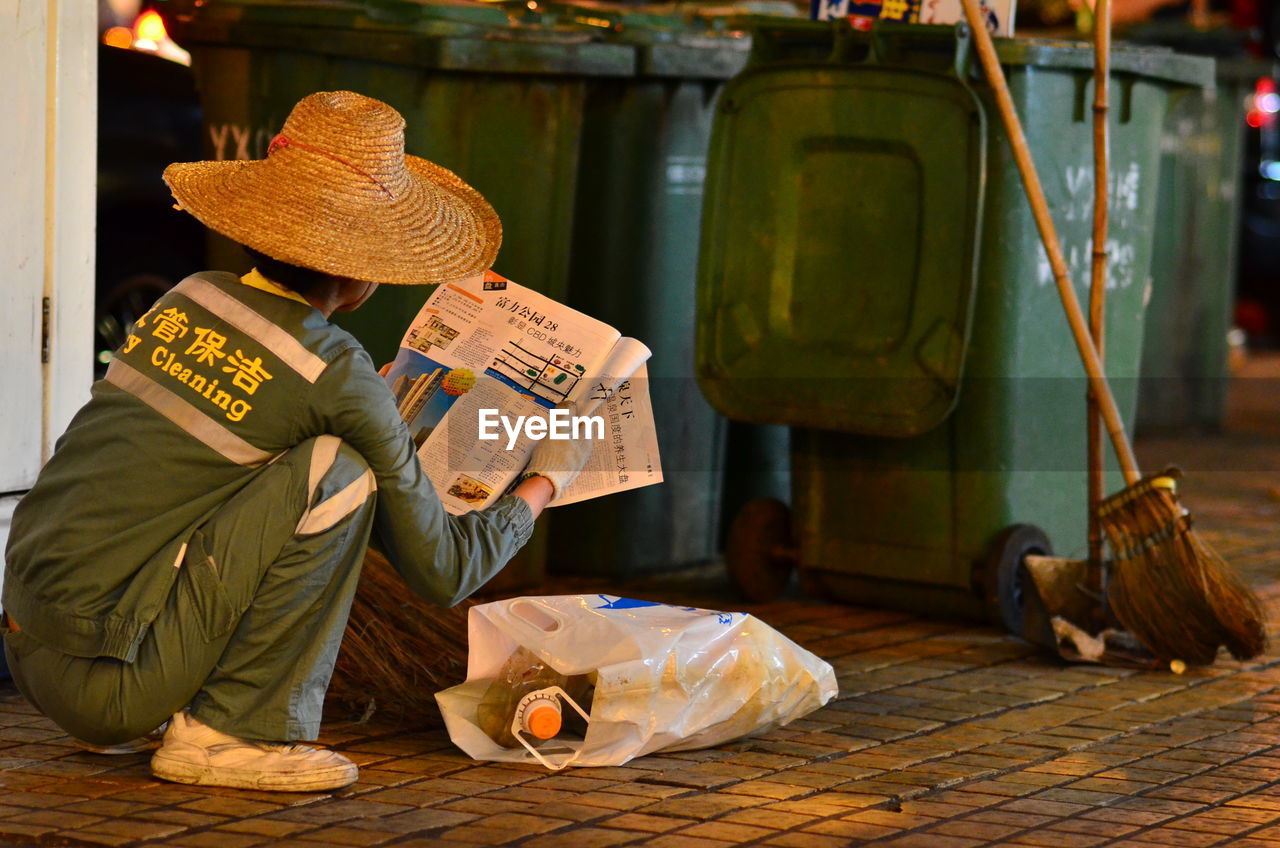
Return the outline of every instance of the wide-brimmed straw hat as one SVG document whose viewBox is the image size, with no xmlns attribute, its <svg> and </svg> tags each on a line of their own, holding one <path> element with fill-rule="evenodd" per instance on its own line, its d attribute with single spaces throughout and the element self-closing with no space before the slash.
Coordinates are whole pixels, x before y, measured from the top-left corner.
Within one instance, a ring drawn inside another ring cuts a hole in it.
<svg viewBox="0 0 1280 848">
<path fill-rule="evenodd" d="M 165 169 L 164 177 L 179 205 L 211 229 L 280 261 L 340 276 L 379 283 L 428 284 L 471 279 L 490 268 L 501 244 L 501 225 L 497 214 L 481 195 L 450 171 L 404 151 L 404 118 L 388 104 L 350 91 L 313 93 L 296 104 L 282 130 L 270 143 L 265 159 L 176 163 Z"/>
</svg>

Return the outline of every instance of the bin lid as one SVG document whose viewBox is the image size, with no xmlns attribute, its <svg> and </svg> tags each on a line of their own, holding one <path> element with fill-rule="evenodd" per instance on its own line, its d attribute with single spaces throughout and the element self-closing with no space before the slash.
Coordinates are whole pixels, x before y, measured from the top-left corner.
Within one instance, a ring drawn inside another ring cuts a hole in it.
<svg viewBox="0 0 1280 848">
<path fill-rule="evenodd" d="M 1150 81 L 1181 87 L 1208 88 L 1213 86 L 1214 64 L 1212 58 L 1183 54 L 1166 47 L 1113 44 L 1110 61 L 1112 75 L 1141 76 Z M 995 40 L 1002 65 L 1083 70 L 1091 73 L 1094 66 L 1094 50 L 1089 42 L 1010 38 Z"/>
<path fill-rule="evenodd" d="M 843 22 L 798 21 L 755 15 L 733 19 L 733 25 L 751 31 L 759 40 L 763 35 L 769 50 L 753 55 L 751 63 L 775 63 L 780 61 L 823 60 L 829 52 L 833 29 L 848 26 Z M 1212 87 L 1214 66 L 1211 58 L 1175 52 L 1171 47 L 1117 43 L 1112 48 L 1110 63 L 1113 75 L 1138 75 L 1157 82 L 1188 87 Z M 953 27 L 937 25 L 905 24 L 886 20 L 876 23 L 877 36 L 894 55 L 897 62 L 944 71 L 951 64 Z M 1019 37 L 994 39 L 1001 64 L 1010 67 L 1026 66 L 1092 72 L 1094 62 L 1092 43 L 1082 40 Z M 975 61 L 969 71 L 969 81 L 985 85 L 980 68 Z M 871 35 L 855 33 L 852 41 L 870 43 Z"/>
<path fill-rule="evenodd" d="M 635 48 L 603 42 L 597 34 L 582 28 L 550 25 L 534 20 L 518 20 L 501 4 L 456 0 L 426 3 L 413 0 L 230 0 L 202 5 L 184 0 L 192 5 L 177 16 L 179 39 L 183 44 L 297 50 L 372 62 L 446 70 L 517 74 L 632 76 L 635 71 Z"/>
<path fill-rule="evenodd" d="M 1115 38 L 1125 41 L 1148 45 L 1159 45 L 1192 54 L 1227 58 L 1247 56 L 1250 37 L 1249 31 L 1227 26 L 1217 26 L 1209 28 L 1196 27 L 1184 19 L 1158 19 L 1139 22 L 1117 28 Z"/>
<path fill-rule="evenodd" d="M 717 109 L 708 164 L 699 277 L 697 365 L 701 386 L 714 407 L 731 418 L 888 436 L 910 436 L 930 430 L 945 419 L 957 401 L 972 312 L 985 175 L 985 117 L 979 101 L 960 76 L 881 61 L 843 59 L 829 24 L 827 43 L 835 58 L 823 61 L 756 63 L 726 86 Z M 967 31 L 949 29 L 954 51 L 967 51 Z M 767 55 L 773 46 L 766 32 L 756 51 Z"/>
<path fill-rule="evenodd" d="M 708 80 L 725 80 L 735 75 L 745 66 L 750 46 L 747 32 L 716 27 L 707 17 L 690 13 L 684 4 L 668 3 L 624 6 L 601 0 L 554 0 L 548 3 L 537 3 L 535 14 L 563 26 L 576 26 L 595 31 L 601 38 L 612 43 L 631 45 L 636 49 L 636 71 L 639 76 Z M 516 4 L 520 0 L 506 0 Z"/>
<path fill-rule="evenodd" d="M 488 27 L 507 27 L 511 21 L 505 11 L 493 5 L 469 0 L 441 0 L 427 4 L 401 0 L 305 0 L 298 2 L 283 0 L 220 0 L 214 3 L 204 3 L 197 0 L 177 0 L 178 18 L 197 19 L 206 23 L 217 21 L 230 24 L 277 25 L 303 25 L 311 27 L 354 29 L 392 29 L 426 31 L 442 34 L 469 32 Z"/>
<path fill-rule="evenodd" d="M 1214 74 L 1218 82 L 1251 83 L 1261 76 L 1273 76 L 1276 71 L 1276 60 L 1255 58 L 1249 51 L 1250 35 L 1248 31 L 1226 26 L 1203 29 L 1197 28 L 1184 20 L 1167 21 L 1159 20 L 1140 23 L 1125 28 L 1119 32 L 1120 38 L 1142 44 L 1156 44 L 1184 53 L 1215 57 Z"/>
</svg>

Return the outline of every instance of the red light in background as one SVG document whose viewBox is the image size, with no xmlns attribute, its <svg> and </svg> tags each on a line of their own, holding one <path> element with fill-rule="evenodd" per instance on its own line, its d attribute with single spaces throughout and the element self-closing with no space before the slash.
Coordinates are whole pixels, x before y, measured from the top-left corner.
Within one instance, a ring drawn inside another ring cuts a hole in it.
<svg viewBox="0 0 1280 848">
<path fill-rule="evenodd" d="M 1280 97 L 1275 80 L 1270 77 L 1261 77 L 1256 80 L 1253 94 L 1248 103 L 1248 111 L 1246 117 L 1247 125 L 1253 128 L 1259 129 L 1271 126 L 1275 121 L 1277 111 L 1280 111 Z"/>
</svg>

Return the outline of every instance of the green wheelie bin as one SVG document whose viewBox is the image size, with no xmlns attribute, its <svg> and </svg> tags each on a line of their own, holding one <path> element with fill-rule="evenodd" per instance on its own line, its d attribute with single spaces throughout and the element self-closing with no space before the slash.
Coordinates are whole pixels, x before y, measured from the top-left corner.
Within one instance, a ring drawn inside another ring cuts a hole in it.
<svg viewBox="0 0 1280 848">
<path fill-rule="evenodd" d="M 1185 430 L 1214 431 L 1220 429 L 1225 413 L 1228 376 L 1228 336 L 1236 287 L 1243 182 L 1246 100 L 1258 78 L 1273 75 L 1276 65 L 1244 56 L 1243 33 L 1232 31 L 1200 31 L 1187 24 L 1147 24 L 1127 32 L 1124 37 L 1172 46 L 1180 50 L 1216 56 L 1216 87 L 1182 96 L 1170 111 L 1162 140 L 1162 178 L 1158 201 L 1151 293 L 1143 353 L 1136 425 L 1140 433 Z"/>
<path fill-rule="evenodd" d="M 492 203 L 504 222 L 504 239 L 496 271 L 562 301 L 567 293 L 579 146 L 587 79 L 593 76 L 628 76 L 634 73 L 635 48 L 603 42 L 585 29 L 514 23 L 502 7 L 471 2 L 421 3 L 410 0 L 322 0 L 281 3 L 274 0 L 186 0 L 174 35 L 190 52 L 203 105 L 208 158 L 261 158 L 296 100 L 317 90 L 349 89 L 390 103 L 406 117 L 406 150 L 457 172 Z M 407 325 L 429 294 L 421 287 L 383 286 L 359 312 L 337 318 L 379 362 L 391 361 Z M 490 586 L 498 589 L 536 585 L 545 575 L 547 535 L 544 522 L 514 562 Z M 246 260 L 224 242 L 211 246 L 211 260 L 230 270 L 243 270 Z"/>
<path fill-rule="evenodd" d="M 841 600 L 952 615 L 994 616 L 1016 631 L 1021 622 L 1019 574 L 1026 553 L 1084 554 L 1086 546 L 1085 379 L 990 91 L 970 61 L 968 29 L 880 24 L 865 34 L 837 24 L 760 22 L 749 67 L 726 86 L 718 106 L 711 147 L 699 273 L 697 370 L 711 405 L 733 419 L 791 426 L 793 511 L 765 502 L 748 505 L 730 533 L 728 556 L 736 582 L 753 598 L 777 594 L 796 563 L 810 587 Z M 1132 420 L 1158 187 L 1160 134 L 1172 90 L 1212 83 L 1212 60 L 1117 45 L 1113 55 L 1111 267 L 1107 311 L 1107 363 L 1126 422 Z M 1087 289 L 1092 212 L 1091 99 L 1092 52 L 1086 44 L 999 38 L 997 44 L 1078 289 Z"/>
<path fill-rule="evenodd" d="M 698 390 L 693 368 L 694 308 L 699 231 L 707 151 L 716 99 L 724 83 L 744 66 L 750 42 L 739 33 L 716 33 L 703 21 L 600 4 L 546 6 L 564 22 L 585 21 L 606 30 L 608 41 L 635 49 L 637 73 L 630 77 L 596 77 L 587 81 L 569 273 L 569 304 L 645 341 L 653 351 L 647 372 L 664 474 L 663 484 L 564 507 L 549 526 L 552 565 L 555 570 L 618 577 L 633 577 L 710 560 L 718 553 L 725 450 L 725 420 L 709 406 Z"/>
</svg>

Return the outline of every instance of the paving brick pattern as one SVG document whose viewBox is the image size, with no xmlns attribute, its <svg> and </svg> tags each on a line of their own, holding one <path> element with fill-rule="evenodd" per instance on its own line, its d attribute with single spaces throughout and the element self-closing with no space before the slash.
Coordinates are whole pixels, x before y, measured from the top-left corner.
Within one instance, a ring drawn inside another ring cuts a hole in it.
<svg viewBox="0 0 1280 848">
<path fill-rule="evenodd" d="M 308 795 L 208 789 L 161 783 L 149 778 L 146 755 L 110 757 L 84 753 L 10 689 L 0 691 L 0 842 L 67 845 L 284 846 L 531 846 L 701 848 L 743 844 L 803 848 L 869 844 L 897 848 L 969 848 L 973 846 L 1280 846 L 1280 652 L 1246 664 L 1228 660 L 1180 675 L 1064 664 L 993 628 L 801 599 L 747 608 L 834 664 L 841 686 L 836 701 L 785 728 L 710 750 L 649 756 L 620 767 L 549 773 L 535 766 L 471 762 L 440 732 L 334 722 L 325 726 L 324 741 L 361 764 L 360 783 L 338 793 Z M 1192 484 L 1187 496 L 1207 537 L 1255 582 L 1272 608 L 1280 607 L 1276 548 L 1280 542 L 1280 441 L 1239 436 L 1145 445 L 1144 456 L 1191 456 Z M 724 606 L 725 589 L 718 579 L 649 587 L 669 599 Z"/>
</svg>

